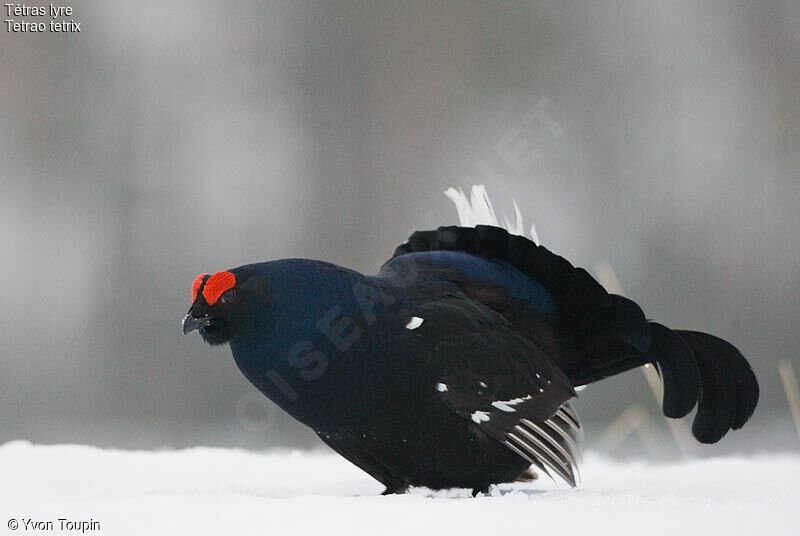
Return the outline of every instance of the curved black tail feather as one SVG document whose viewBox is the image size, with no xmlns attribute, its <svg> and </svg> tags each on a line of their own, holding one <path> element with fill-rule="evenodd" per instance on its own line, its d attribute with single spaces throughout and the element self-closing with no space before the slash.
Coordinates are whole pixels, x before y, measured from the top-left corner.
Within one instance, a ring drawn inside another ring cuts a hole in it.
<svg viewBox="0 0 800 536">
<path fill-rule="evenodd" d="M 692 351 L 699 372 L 700 384 L 700 395 L 697 413 L 694 420 L 692 430 L 695 437 L 703 443 L 714 443 L 723 437 L 729 429 L 740 429 L 753 414 L 759 398 L 759 388 L 757 380 L 749 364 L 739 351 L 731 344 L 710 334 L 692 331 L 679 330 L 675 332 L 682 338 Z"/>
<path fill-rule="evenodd" d="M 684 417 L 697 407 L 691 432 L 701 443 L 716 443 L 729 431 L 741 428 L 753 414 L 759 398 L 759 386 L 752 368 L 737 348 L 722 339 L 706 333 L 684 330 L 673 330 L 653 321 L 647 323 L 650 335 L 650 348 L 642 353 L 628 345 L 614 344 L 607 341 L 604 345 L 590 349 L 582 354 L 582 359 L 570 371 L 570 377 L 576 386 L 596 382 L 606 378 L 649 363 L 655 364 L 663 383 L 662 409 L 665 416 L 672 418 Z"/>
</svg>

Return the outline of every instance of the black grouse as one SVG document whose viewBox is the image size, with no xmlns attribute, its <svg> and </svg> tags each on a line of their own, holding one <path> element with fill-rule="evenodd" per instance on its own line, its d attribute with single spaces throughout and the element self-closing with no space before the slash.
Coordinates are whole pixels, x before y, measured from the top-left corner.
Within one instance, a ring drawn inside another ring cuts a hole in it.
<svg viewBox="0 0 800 536">
<path fill-rule="evenodd" d="M 413 233 L 373 277 L 320 261 L 296 259 L 259 263 L 197 277 L 192 287 L 192 305 L 182 324 L 184 334 L 196 330 L 211 345 L 229 343 L 238 368 L 257 389 L 298 420 L 312 428 L 326 444 L 386 486 L 386 493 L 399 493 L 411 486 L 472 488 L 474 493 L 526 476 L 531 465 L 574 486 L 581 426 L 569 402 L 576 397 L 575 388 L 652 362 L 664 383 L 663 412 L 668 418 L 683 418 L 696 406 L 692 432 L 701 443 L 717 443 L 729 430 L 741 428 L 755 410 L 760 390 L 750 365 L 733 345 L 712 335 L 695 331 L 673 330 L 646 318 L 637 303 L 608 292 L 585 271 L 530 240 L 493 226 L 449 227 Z"/>
</svg>

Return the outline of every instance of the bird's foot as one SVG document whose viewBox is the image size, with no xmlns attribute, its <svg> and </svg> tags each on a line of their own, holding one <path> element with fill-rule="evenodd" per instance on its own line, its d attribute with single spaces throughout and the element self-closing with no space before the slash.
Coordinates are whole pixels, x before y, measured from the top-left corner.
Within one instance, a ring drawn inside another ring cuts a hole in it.
<svg viewBox="0 0 800 536">
<path fill-rule="evenodd" d="M 522 483 L 531 482 L 538 480 L 539 476 L 531 467 L 525 470 L 517 477 L 516 482 Z"/>
<path fill-rule="evenodd" d="M 380 494 L 384 496 L 388 495 L 401 494 L 405 494 L 408 489 L 408 485 L 393 485 L 391 486 L 387 486 L 385 490 Z"/>
<path fill-rule="evenodd" d="M 488 494 L 490 485 L 486 484 L 487 485 L 484 485 L 473 487 L 472 492 L 472 497 L 475 497 L 479 494 Z"/>
</svg>

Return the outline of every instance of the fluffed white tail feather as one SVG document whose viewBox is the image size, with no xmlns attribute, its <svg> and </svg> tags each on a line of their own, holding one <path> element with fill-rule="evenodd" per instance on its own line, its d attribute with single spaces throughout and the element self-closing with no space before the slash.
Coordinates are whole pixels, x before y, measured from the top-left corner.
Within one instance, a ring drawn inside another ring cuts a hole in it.
<svg viewBox="0 0 800 536">
<path fill-rule="evenodd" d="M 525 236 L 523 217 L 517 202 L 513 199 L 514 218 L 513 223 L 504 212 L 502 225 L 499 221 L 484 185 L 473 185 L 469 196 L 460 188 L 448 188 L 444 193 L 455 205 L 458 212 L 460 226 L 471 227 L 478 225 L 491 225 L 505 228 L 509 233 L 521 236 Z M 534 243 L 539 244 L 539 238 L 533 223 L 530 229 L 530 237 Z"/>
<path fill-rule="evenodd" d="M 514 431 L 507 434 L 503 444 L 529 462 L 536 465 L 552 478 L 551 471 L 559 476 L 574 487 L 579 476 L 577 469 L 577 460 L 580 456 L 579 440 L 583 435 L 579 422 L 571 406 L 567 403 L 560 408 L 556 414 L 544 422 L 536 423 L 523 419 L 520 424 L 514 427 Z M 448 188 L 444 193 L 456 206 L 461 226 L 469 227 L 480 225 L 491 225 L 505 228 L 509 233 L 525 237 L 523 218 L 517 202 L 513 198 L 514 219 L 513 223 L 503 212 L 503 225 L 500 224 L 484 185 L 473 185 L 469 196 L 460 188 Z M 534 224 L 530 229 L 530 237 L 534 243 L 539 244 L 539 240 Z M 472 416 L 476 423 L 485 419 L 475 420 L 475 414 Z M 479 410 L 476 414 L 488 415 Z"/>
</svg>

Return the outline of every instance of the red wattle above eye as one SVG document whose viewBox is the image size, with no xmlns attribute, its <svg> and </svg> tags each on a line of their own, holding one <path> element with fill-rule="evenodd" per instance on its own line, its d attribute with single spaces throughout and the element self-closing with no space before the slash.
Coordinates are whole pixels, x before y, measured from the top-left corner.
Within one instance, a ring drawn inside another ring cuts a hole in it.
<svg viewBox="0 0 800 536">
<path fill-rule="evenodd" d="M 191 303 L 193 303 L 197 300 L 198 292 L 202 284 L 204 279 L 209 274 L 203 273 L 197 276 L 194 280 L 192 284 L 191 291 Z"/>
<path fill-rule="evenodd" d="M 222 294 L 236 285 L 236 279 L 233 273 L 226 271 L 218 272 L 208 278 L 202 292 L 202 294 L 208 304 L 211 305 L 215 304 Z"/>
</svg>

